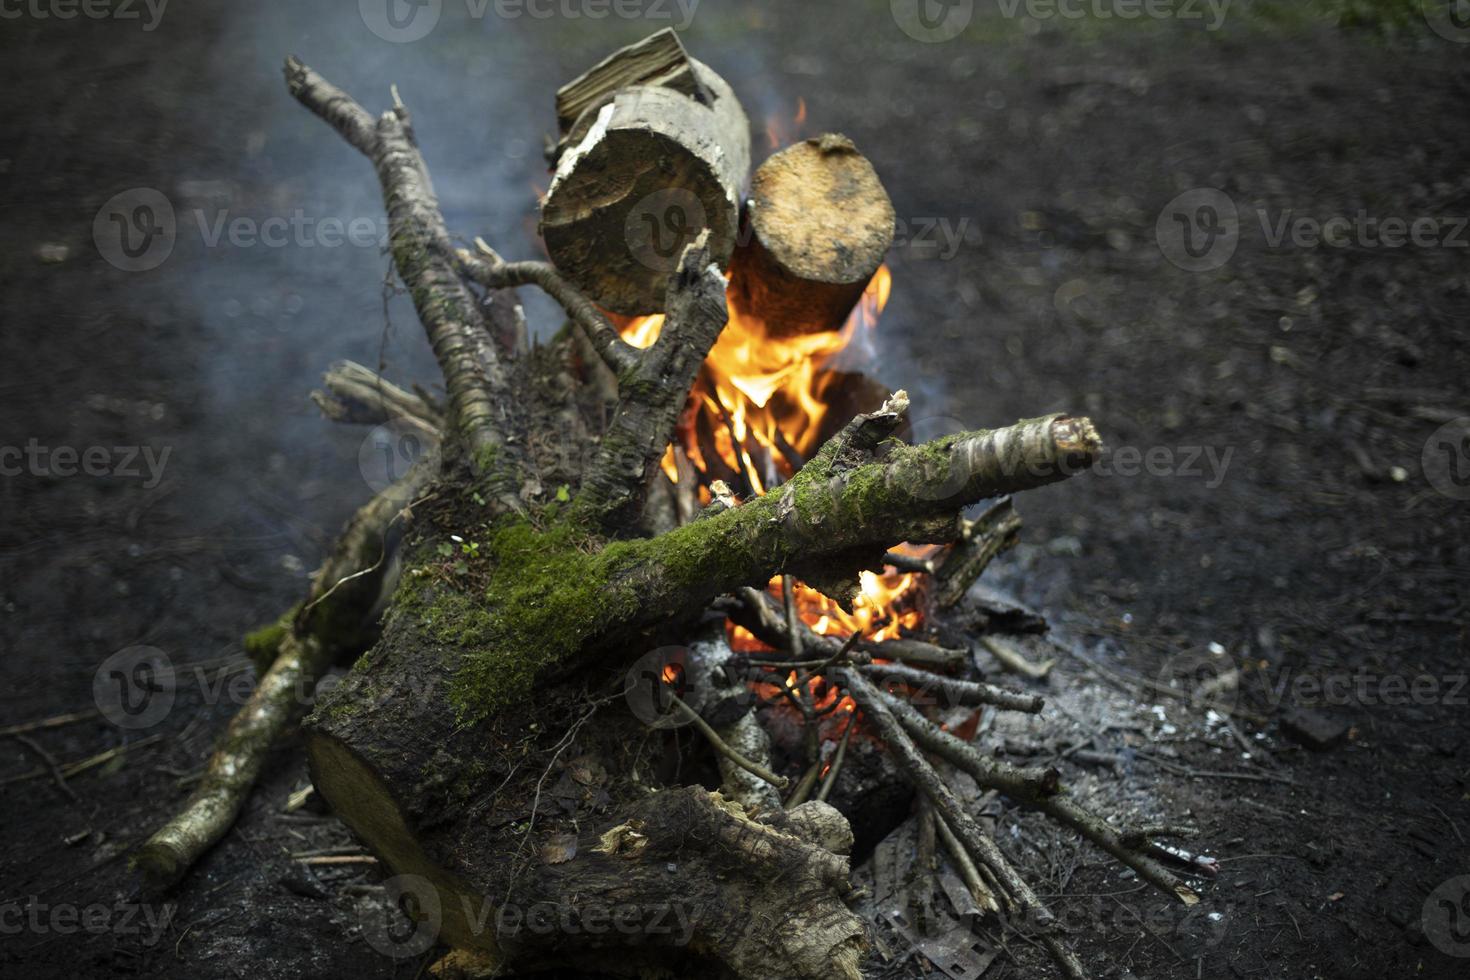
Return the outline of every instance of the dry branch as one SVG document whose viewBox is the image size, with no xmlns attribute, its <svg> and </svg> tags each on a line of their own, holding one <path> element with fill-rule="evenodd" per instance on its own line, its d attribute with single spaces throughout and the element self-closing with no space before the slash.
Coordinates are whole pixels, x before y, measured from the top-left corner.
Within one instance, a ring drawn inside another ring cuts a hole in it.
<svg viewBox="0 0 1470 980">
<path fill-rule="evenodd" d="M 1050 933 L 1055 918 L 1025 881 L 1015 871 L 994 841 L 960 802 L 924 756 L 892 710 L 893 699 L 886 697 L 854 670 L 835 670 L 833 677 L 854 699 L 880 732 L 888 749 L 899 761 L 904 773 L 932 803 L 949 828 L 972 856 L 986 866 L 1002 887 L 1008 902 L 1018 919 L 1056 941 L 1048 946 L 1070 977 L 1084 977 L 1085 973 L 1075 956 Z"/>
<path fill-rule="evenodd" d="M 719 602 L 718 607 L 762 642 L 777 649 L 791 649 L 787 624 L 768 595 L 756 589 L 746 588 L 737 591 L 735 600 Z M 866 661 L 874 657 L 945 669 L 961 667 L 968 663 L 968 653 L 961 649 L 950 649 L 912 638 L 898 638 L 884 641 L 859 640 L 852 649 Z M 800 647 L 815 656 L 831 658 L 841 650 L 844 641 L 836 637 L 818 634 L 804 623 L 799 623 Z"/>
<path fill-rule="evenodd" d="M 677 273 L 668 281 L 667 320 L 657 341 L 619 379 L 620 399 L 584 480 L 573 508 L 580 514 L 615 527 L 631 524 L 641 510 L 642 497 L 652 473 L 665 451 L 694 380 L 726 322 L 725 283 L 710 254 L 707 234 L 701 234 L 682 254 Z"/>
<path fill-rule="evenodd" d="M 203 776 L 183 808 L 136 851 L 133 861 L 156 888 L 173 884 L 230 829 L 253 788 L 272 743 L 304 714 L 312 702 L 313 687 L 339 657 L 362 649 L 373 628 L 366 620 L 382 592 L 395 523 L 434 475 L 430 459 L 420 461 L 399 481 L 364 506 L 348 521 L 331 554 L 314 576 L 306 600 L 288 620 L 266 634 L 277 649 L 260 659 L 270 662 L 245 705 L 236 714 L 219 740 Z"/>
<path fill-rule="evenodd" d="M 945 557 L 937 572 L 934 593 L 935 605 L 941 609 L 947 609 L 957 604 L 996 556 L 1014 546 L 1019 536 L 1021 520 L 1008 498 L 995 504 L 976 520 L 964 522 L 960 539 Z"/>
<path fill-rule="evenodd" d="M 561 305 L 568 315 L 583 331 L 589 343 L 614 373 L 619 374 L 633 367 L 640 358 L 637 349 L 623 341 L 615 328 L 601 309 L 579 291 L 552 264 L 535 261 L 506 262 L 487 246 L 477 240 L 483 257 L 477 258 L 462 250 L 457 255 L 460 271 L 479 284 L 490 289 L 502 289 L 534 284 Z"/>
<path fill-rule="evenodd" d="M 324 390 L 313 391 L 311 398 L 326 417 L 334 421 L 356 424 L 378 425 L 397 419 L 409 418 L 423 427 L 426 433 L 437 435 L 443 424 L 443 419 L 437 407 L 421 395 L 410 392 L 389 381 L 362 365 L 346 360 L 333 364 L 323 376 Z"/>
<path fill-rule="evenodd" d="M 1040 696 L 1009 690 L 985 683 L 952 678 L 894 663 L 876 663 L 860 667 L 861 671 L 870 677 L 900 681 L 916 689 L 918 696 L 929 699 L 939 698 L 946 706 L 961 705 L 968 706 L 991 705 L 1004 709 L 1036 714 L 1043 709 L 1046 701 Z"/>
<path fill-rule="evenodd" d="M 983 787 L 997 789 L 1068 826 L 1135 871 L 1143 880 L 1190 906 L 1200 901 L 1195 892 L 1156 860 L 1127 844 L 1121 833 L 1085 810 L 1061 792 L 1055 770 L 1048 770 L 1038 775 L 983 756 L 973 747 L 924 718 L 916 710 L 899 700 L 879 692 L 878 696 L 918 744 L 968 773 Z"/>
<path fill-rule="evenodd" d="M 378 174 L 389 219 L 389 240 L 396 268 L 407 287 L 442 372 L 449 400 L 449 426 L 475 461 L 491 455 L 516 456 L 519 430 L 509 372 L 493 350 L 486 324 L 474 298 L 458 274 L 458 263 L 421 155 L 413 139 L 408 112 L 400 104 L 375 121 L 360 105 L 294 57 L 287 61 L 285 73 L 291 95 L 330 124 L 371 161 Z M 505 480 L 496 494 L 514 509 L 519 480 Z"/>
</svg>

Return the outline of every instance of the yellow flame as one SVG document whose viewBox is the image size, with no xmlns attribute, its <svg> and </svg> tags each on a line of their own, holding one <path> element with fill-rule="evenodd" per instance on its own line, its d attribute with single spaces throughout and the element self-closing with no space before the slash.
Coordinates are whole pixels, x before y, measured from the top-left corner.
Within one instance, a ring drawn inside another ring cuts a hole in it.
<svg viewBox="0 0 1470 980">
<path fill-rule="evenodd" d="M 784 480 L 794 471 L 781 443 L 804 458 L 816 449 L 828 411 L 825 395 L 833 377 L 830 362 L 860 342 L 866 346 L 892 291 L 892 274 L 885 264 L 874 275 L 849 319 L 840 330 L 772 337 L 764 322 L 729 307 L 729 321 L 709 355 L 691 398 L 689 419 L 704 414 L 713 447 L 728 468 L 744 474 L 760 495 L 768 489 L 755 452 L 772 462 Z M 793 596 L 802 619 L 818 634 L 847 636 L 856 630 L 876 640 L 889 639 L 923 624 L 917 599 L 921 585 L 918 576 L 888 568 L 882 574 L 864 571 L 860 577 L 861 591 L 850 614 L 816 590 L 799 583 Z M 663 314 L 629 318 L 619 328 L 624 340 L 643 350 L 655 343 L 665 323 Z M 680 448 L 692 467 L 707 473 L 707 463 L 692 424 L 681 426 Z M 673 444 L 660 463 L 669 481 L 679 482 L 679 464 Z M 732 630 L 732 641 L 745 650 L 760 645 L 738 626 Z M 779 576 L 769 585 L 774 596 L 781 597 Z"/>
</svg>

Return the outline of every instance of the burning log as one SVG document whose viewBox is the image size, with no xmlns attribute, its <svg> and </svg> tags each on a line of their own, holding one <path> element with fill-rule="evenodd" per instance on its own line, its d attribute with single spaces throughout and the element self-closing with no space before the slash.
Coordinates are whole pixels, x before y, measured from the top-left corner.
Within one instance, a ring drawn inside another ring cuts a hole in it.
<svg viewBox="0 0 1470 980">
<path fill-rule="evenodd" d="M 740 977 L 857 978 L 867 932 L 847 905 L 853 828 L 828 802 L 839 776 L 879 750 L 931 801 L 935 838 L 971 861 L 970 887 L 1043 924 L 1050 917 L 987 832 L 965 811 L 926 756 L 928 752 L 1074 829 L 1182 901 L 1195 897 L 1159 863 L 1066 797 L 1055 772 L 1017 769 L 989 759 L 868 678 L 922 687 L 931 675 L 883 659 L 963 669 L 966 654 L 902 636 L 900 617 L 835 638 L 802 618 L 794 582 L 786 580 L 784 616 L 758 588 L 792 572 L 819 571 L 826 582 L 856 581 L 902 541 L 948 545 L 973 530 L 959 515 L 972 502 L 1057 482 L 1092 464 L 1101 444 L 1089 420 L 1057 414 L 909 446 L 898 439 L 909 403 L 902 391 L 843 426 L 781 483 L 740 499 L 715 479 L 709 504 L 672 529 L 639 537 L 645 494 L 674 441 L 689 395 L 726 323 L 728 304 L 715 228 L 708 226 L 683 247 L 661 286 L 666 317 L 656 341 L 640 349 L 623 340 L 569 271 L 453 248 L 403 104 L 377 118 L 294 58 L 285 68 L 290 93 L 373 162 L 389 212 L 391 248 L 444 377 L 448 397 L 441 409 L 353 370 L 328 385 L 379 412 L 397 406 L 433 414 L 443 451 L 414 465 L 405 497 L 379 497 L 355 518 L 299 610 L 272 634 L 279 654 L 252 702 L 234 721 L 196 797 L 146 845 L 138 860 L 161 881 L 174 879 L 230 826 L 272 739 L 302 708 L 289 682 L 315 680 L 338 652 L 366 650 L 302 724 L 314 786 L 432 920 L 436 939 L 477 952 L 494 971 L 562 966 L 687 974 L 715 969 Z M 640 651 L 687 639 L 713 607 L 737 618 L 732 602 L 745 606 L 749 628 L 768 643 L 801 721 L 802 776 L 782 807 L 774 792 L 792 783 L 770 760 L 772 744 L 729 670 L 767 666 L 701 631 L 695 667 L 701 689 L 671 699 L 665 668 L 629 663 Z M 566 112 L 608 114 L 562 155 L 593 152 L 623 107 L 684 98 L 691 78 L 721 97 L 696 61 L 682 71 L 666 40 L 600 67 L 568 97 Z M 542 287 L 580 328 L 528 352 L 514 323 L 497 327 L 476 292 L 525 284 Z M 657 714 L 694 724 L 722 791 L 682 784 L 662 763 L 666 733 L 633 702 L 639 689 Z M 566 373 L 581 343 L 617 374 L 617 402 L 605 424 L 593 424 Z M 954 676 L 928 685 L 956 703 L 1037 712 L 1041 700 Z M 543 463 L 538 428 L 568 420 L 565 456 L 582 462 L 556 487 Z M 818 724 L 842 722 L 841 745 L 824 761 Z M 1054 933 L 1041 938 L 1072 976 L 1082 969 Z M 516 928 L 538 909 L 551 909 L 562 929 Z M 362 631 L 363 614 L 388 592 L 381 630 Z M 612 915 L 635 928 L 594 928 Z M 674 88 L 625 85 L 660 78 Z M 671 913 L 683 928 L 655 928 Z"/>
<path fill-rule="evenodd" d="M 542 207 L 541 232 L 554 266 L 592 301 L 613 312 L 632 316 L 663 311 L 667 283 L 685 248 L 707 229 L 710 258 L 725 269 L 736 240 L 741 195 L 750 166 L 749 121 L 729 85 L 707 66 L 689 57 L 671 29 L 614 54 L 558 92 L 557 104 L 563 134 L 552 180 Z"/>
<path fill-rule="evenodd" d="M 748 211 L 748 242 L 741 243 L 731 264 L 733 307 L 763 322 L 772 337 L 840 329 L 882 263 L 895 235 L 895 210 L 873 167 L 846 136 L 828 134 L 796 144 L 770 157 L 754 174 Z"/>
</svg>

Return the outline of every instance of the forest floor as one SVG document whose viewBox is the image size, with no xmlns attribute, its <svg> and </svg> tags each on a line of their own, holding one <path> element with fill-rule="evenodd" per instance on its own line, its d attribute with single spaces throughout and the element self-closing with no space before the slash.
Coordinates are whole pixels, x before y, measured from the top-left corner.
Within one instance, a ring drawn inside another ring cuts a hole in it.
<svg viewBox="0 0 1470 980">
<path fill-rule="evenodd" d="M 1067 409 L 1093 416 L 1111 449 L 1099 471 L 1020 499 L 1025 543 L 988 577 L 1049 615 L 1062 654 L 1048 686 L 1070 725 L 1125 761 L 1117 779 L 1068 761 L 1067 777 L 1110 800 L 1188 819 L 1220 866 L 1199 913 L 1168 910 L 1097 854 L 1027 818 L 1003 814 L 1003 840 L 1043 884 L 1085 959 L 1110 976 L 1370 979 L 1465 976 L 1470 948 L 1470 805 L 1467 801 L 1470 499 L 1470 355 L 1470 169 L 1470 49 L 1408 21 L 1398 30 L 1236 14 L 1213 32 L 1193 22 L 1069 22 L 981 13 L 952 41 L 919 44 L 900 29 L 888 3 L 713 4 L 696 12 L 685 41 L 740 91 L 759 130 L 770 117 L 782 138 L 843 130 L 871 157 L 908 229 L 891 258 L 897 286 L 879 332 L 880 378 L 912 392 L 921 435 Z M 432 363 L 402 297 L 384 299 L 378 243 L 324 246 L 325 218 L 382 220 L 367 166 L 284 95 L 278 63 L 293 51 L 375 107 L 400 83 L 454 229 L 530 255 L 541 132 L 551 125 L 551 91 L 597 57 L 661 24 L 520 20 L 441 27 L 421 42 L 392 45 L 369 34 L 351 6 L 210 3 L 166 11 L 158 23 L 24 17 L 3 25 L 0 270 L 8 289 L 0 352 L 4 447 L 105 448 L 105 475 L 69 475 L 61 457 L 28 455 L 21 474 L 0 477 L 0 727 L 94 708 L 94 672 L 113 651 L 142 643 L 168 652 L 185 676 L 164 719 L 130 730 L 95 716 L 27 736 L 61 764 L 93 761 L 60 786 L 22 739 L 0 739 L 0 972 L 8 976 L 413 977 L 423 964 L 384 959 L 361 936 L 378 872 L 366 865 L 305 866 L 295 856 L 353 844 L 335 818 L 283 805 L 307 781 L 300 753 L 287 744 L 234 831 L 172 896 L 146 899 L 126 870 L 126 855 L 179 800 L 248 683 L 239 637 L 294 603 L 339 524 L 369 493 L 357 461 L 362 434 L 319 421 L 305 397 L 328 362 L 349 356 L 405 381 L 431 378 Z M 115 193 L 158 188 L 178 213 L 175 253 L 158 269 L 130 274 L 100 254 L 92 220 Z M 1240 670 L 1234 729 L 1149 685 Z M 1306 708 L 1345 735 L 1335 747 L 1312 751 L 1284 723 Z M 1046 964 L 1024 948 L 994 961 L 986 977 L 1045 976 Z M 302 231 L 280 246 L 229 229 L 295 215 Z M 1425 220 L 1421 241 L 1384 245 L 1385 219 Z M 1313 242 L 1312 225 L 1337 216 L 1344 243 Z M 806 133 L 788 125 L 798 95 L 806 100 Z"/>
</svg>

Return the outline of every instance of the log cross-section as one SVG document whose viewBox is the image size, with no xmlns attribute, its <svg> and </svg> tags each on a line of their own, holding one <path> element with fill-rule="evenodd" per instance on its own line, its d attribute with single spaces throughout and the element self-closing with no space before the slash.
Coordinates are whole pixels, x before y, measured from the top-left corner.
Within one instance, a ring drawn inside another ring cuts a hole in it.
<svg viewBox="0 0 1470 980">
<path fill-rule="evenodd" d="M 559 93 L 559 112 L 581 111 L 565 133 L 552 180 L 542 207 L 541 230 L 550 258 L 561 273 L 597 304 L 618 314 L 635 315 L 662 312 L 669 280 L 684 249 L 707 230 L 711 258 L 725 270 L 737 238 L 740 201 L 750 164 L 749 120 L 730 86 L 708 67 L 684 54 L 676 39 L 653 44 L 651 39 L 606 61 Z"/>
<path fill-rule="evenodd" d="M 731 263 L 731 302 L 740 313 L 762 322 L 768 335 L 775 337 L 840 329 L 892 245 L 895 229 L 895 210 L 873 167 L 846 136 L 828 134 L 795 144 L 770 157 L 754 174 L 744 234 Z"/>
</svg>

